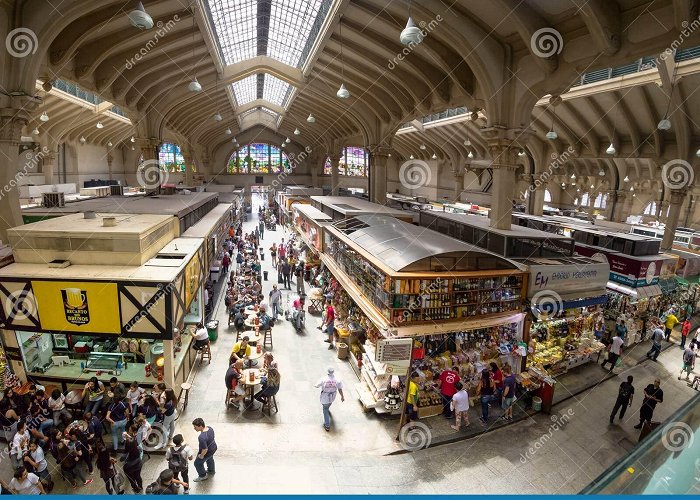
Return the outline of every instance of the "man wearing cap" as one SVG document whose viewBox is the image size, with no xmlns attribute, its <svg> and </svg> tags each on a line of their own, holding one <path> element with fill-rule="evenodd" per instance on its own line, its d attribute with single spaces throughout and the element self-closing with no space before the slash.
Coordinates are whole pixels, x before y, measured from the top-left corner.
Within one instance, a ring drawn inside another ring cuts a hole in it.
<svg viewBox="0 0 700 500">
<path fill-rule="evenodd" d="M 341 398 L 341 402 L 344 402 L 343 386 L 342 382 L 336 379 L 335 377 L 333 368 L 328 368 L 326 377 L 321 378 L 315 387 L 321 389 L 320 400 L 323 410 L 324 421 L 323 426 L 326 431 L 330 431 L 330 408 L 336 397 L 337 393 L 340 393 Z"/>
</svg>

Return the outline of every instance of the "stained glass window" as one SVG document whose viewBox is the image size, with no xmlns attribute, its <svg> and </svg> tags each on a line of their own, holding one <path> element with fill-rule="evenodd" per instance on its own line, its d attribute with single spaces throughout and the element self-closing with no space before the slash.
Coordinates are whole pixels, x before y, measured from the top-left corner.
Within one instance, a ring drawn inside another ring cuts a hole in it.
<svg viewBox="0 0 700 500">
<path fill-rule="evenodd" d="M 596 208 L 605 209 L 607 204 L 607 194 L 599 193 L 594 202 L 594 208 Z"/>
<path fill-rule="evenodd" d="M 278 147 L 265 143 L 254 143 L 244 146 L 233 153 L 228 162 L 227 171 L 232 174 L 239 173 L 279 173 L 283 167 L 288 171 L 291 167 L 289 159 L 286 153 Z"/>
<path fill-rule="evenodd" d="M 162 143 L 159 149 L 159 164 L 162 169 L 168 171 L 185 172 L 185 162 L 179 146 L 171 143 Z"/>
<path fill-rule="evenodd" d="M 341 151 L 338 169 L 340 175 L 366 177 L 368 174 L 368 154 L 364 148 L 356 147 L 346 147 Z M 332 170 L 330 157 L 326 157 L 324 165 L 324 175 L 331 175 Z"/>
</svg>

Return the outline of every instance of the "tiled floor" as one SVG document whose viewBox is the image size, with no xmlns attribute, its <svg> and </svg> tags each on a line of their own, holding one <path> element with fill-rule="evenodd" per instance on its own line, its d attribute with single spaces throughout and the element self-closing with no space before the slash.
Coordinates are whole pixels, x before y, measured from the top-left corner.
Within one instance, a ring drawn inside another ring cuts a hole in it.
<svg viewBox="0 0 700 500">
<path fill-rule="evenodd" d="M 655 419 L 663 421 L 696 392 L 677 380 L 681 351 L 676 345 L 663 352 L 658 363 L 647 361 L 637 364 L 644 345 L 628 351 L 622 371 L 606 381 L 606 371 L 592 365 L 585 370 L 601 383 L 555 406 L 552 416 L 537 414 L 523 420 L 465 440 L 411 453 L 394 454 L 402 449 L 395 440 L 398 421 L 364 412 L 351 387 L 357 380 L 346 362 L 337 359 L 334 351 L 327 350 L 321 333 L 315 328 L 320 319 L 307 315 L 306 333 L 297 334 L 285 320 L 274 327 L 274 353 L 282 375 L 282 386 L 278 397 L 279 413 L 267 417 L 256 411 L 242 412 L 224 407 L 224 373 L 235 335 L 227 330 L 223 302 L 214 313 L 221 323 L 219 337 L 213 346 L 213 363 L 197 367 L 188 408 L 176 425 L 189 443 L 196 443 L 196 434 L 189 423 L 196 417 L 201 417 L 216 430 L 218 444 L 216 477 L 193 486 L 192 493 L 444 493 L 576 493 L 633 447 L 639 435 L 635 430 L 642 388 L 659 375 L 666 398 L 656 411 Z M 345 403 L 337 399 L 332 408 L 333 425 L 329 434 L 323 431 L 318 392 L 312 385 L 333 365 L 339 378 L 347 384 Z M 634 375 L 637 398 L 621 424 L 607 425 L 620 381 L 629 374 Z M 162 456 L 155 455 L 144 466 L 144 484 L 151 483 L 166 464 Z M 266 231 L 263 243 L 266 248 L 288 234 Z M 96 482 L 78 493 L 101 493 L 105 490 L 97 475 Z M 2 477 L 9 481 L 8 460 L 1 461 Z M 244 228 L 249 231 L 257 221 L 256 209 Z M 479 426 L 477 409 L 472 409 L 470 418 L 473 426 Z M 55 492 L 68 492 L 59 480 Z M 271 269 L 268 252 L 262 269 Z M 576 392 L 564 384 L 556 390 Z M 266 295 L 273 281 L 263 283 Z M 439 416 L 434 425 L 447 426 Z"/>
</svg>

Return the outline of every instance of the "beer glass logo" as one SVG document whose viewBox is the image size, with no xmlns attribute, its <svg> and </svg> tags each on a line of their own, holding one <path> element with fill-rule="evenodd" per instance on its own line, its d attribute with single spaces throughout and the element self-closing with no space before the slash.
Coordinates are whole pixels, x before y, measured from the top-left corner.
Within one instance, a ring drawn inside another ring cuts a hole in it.
<svg viewBox="0 0 700 500">
<path fill-rule="evenodd" d="M 66 320 L 71 324 L 82 325 L 89 323 L 90 320 L 88 306 L 87 291 L 76 288 L 61 289 Z"/>
</svg>

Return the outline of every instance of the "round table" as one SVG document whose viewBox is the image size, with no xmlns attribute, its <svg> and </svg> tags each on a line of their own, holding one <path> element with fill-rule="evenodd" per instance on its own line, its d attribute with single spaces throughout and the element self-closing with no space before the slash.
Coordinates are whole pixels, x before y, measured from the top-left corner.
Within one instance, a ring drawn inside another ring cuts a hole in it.
<svg viewBox="0 0 700 500">
<path fill-rule="evenodd" d="M 257 326 L 255 322 L 256 318 L 257 317 L 253 315 L 245 319 L 245 326 L 246 326 L 253 329 Z"/>
<path fill-rule="evenodd" d="M 88 427 L 87 422 L 80 420 L 76 420 L 67 425 L 65 431 L 66 434 L 72 429 L 76 428 L 82 431 L 82 432 L 86 432 Z"/>
<path fill-rule="evenodd" d="M 255 368 L 249 368 L 243 370 L 243 378 L 241 379 L 245 386 L 251 403 L 253 399 L 255 386 L 261 384 L 261 378 L 262 374 L 260 369 Z M 254 379 L 251 383 L 250 379 L 250 375 L 251 371 L 254 375 Z"/>
</svg>

